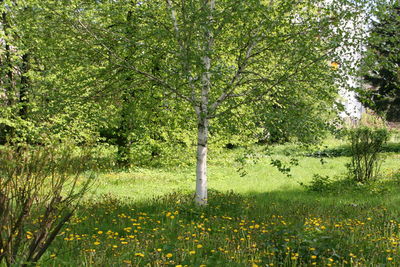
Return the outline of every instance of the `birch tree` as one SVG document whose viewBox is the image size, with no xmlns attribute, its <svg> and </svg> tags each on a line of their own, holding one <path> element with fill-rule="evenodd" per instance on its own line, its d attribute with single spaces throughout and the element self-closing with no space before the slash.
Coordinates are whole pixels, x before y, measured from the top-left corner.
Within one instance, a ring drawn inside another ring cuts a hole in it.
<svg viewBox="0 0 400 267">
<path fill-rule="evenodd" d="M 186 103 L 193 111 L 186 116 L 196 118 L 197 126 L 196 203 L 204 206 L 207 202 L 207 158 L 209 138 L 212 134 L 212 125 L 222 119 L 227 120 L 237 111 L 254 113 L 253 120 L 264 119 L 269 116 L 257 116 L 256 110 L 268 110 L 259 107 L 280 108 L 284 98 L 289 95 L 303 96 L 316 101 L 323 99 L 332 102 L 337 89 L 332 82 L 335 75 L 328 63 L 334 58 L 336 49 L 341 45 L 343 40 L 349 41 L 346 31 L 342 31 L 338 25 L 345 25 L 351 16 L 351 8 L 340 8 L 343 4 L 354 5 L 357 1 L 303 1 L 262 1 L 258 0 L 240 1 L 214 0 L 153 0 L 151 1 L 99 1 L 91 12 L 98 13 L 104 23 L 94 22 L 78 16 L 74 22 L 81 32 L 94 40 L 101 50 L 108 54 L 115 65 L 128 71 L 142 84 L 151 84 L 150 90 L 161 90 L 165 99 Z M 112 20 L 114 15 L 118 20 Z"/>
</svg>

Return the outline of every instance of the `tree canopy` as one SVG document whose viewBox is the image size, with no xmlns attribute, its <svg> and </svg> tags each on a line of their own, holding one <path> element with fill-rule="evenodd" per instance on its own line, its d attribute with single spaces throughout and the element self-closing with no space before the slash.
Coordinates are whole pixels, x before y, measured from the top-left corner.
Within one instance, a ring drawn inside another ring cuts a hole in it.
<svg viewBox="0 0 400 267">
<path fill-rule="evenodd" d="M 6 139 L 40 145 L 49 137 L 58 139 L 71 138 L 80 143 L 91 141 L 106 143 L 118 147 L 118 161 L 123 164 L 149 164 L 166 161 L 176 156 L 179 149 L 191 151 L 197 146 L 197 201 L 205 204 L 207 197 L 207 153 L 209 142 L 221 144 L 240 144 L 248 140 L 264 140 L 274 135 L 286 138 L 295 137 L 300 141 L 311 142 L 316 140 L 329 119 L 329 112 L 334 113 L 334 102 L 337 96 L 337 86 L 334 81 L 340 75 L 328 64 L 338 57 L 338 48 L 344 44 L 351 45 L 350 21 L 357 13 L 360 6 L 357 1 L 258 1 L 193 0 L 181 1 L 85 1 L 81 0 L 61 1 L 2 1 L 1 56 L 2 85 L 0 133 L 3 143 Z"/>
<path fill-rule="evenodd" d="M 371 27 L 370 34 L 367 40 L 367 50 L 364 56 L 364 65 L 362 68 L 362 72 L 366 86 L 360 93 L 360 98 L 366 106 L 377 112 L 378 114 L 382 115 L 389 121 L 400 122 L 400 6 L 397 0 L 392 3 L 387 3 L 382 6 L 380 12 L 377 13 L 376 18 Z"/>
</svg>

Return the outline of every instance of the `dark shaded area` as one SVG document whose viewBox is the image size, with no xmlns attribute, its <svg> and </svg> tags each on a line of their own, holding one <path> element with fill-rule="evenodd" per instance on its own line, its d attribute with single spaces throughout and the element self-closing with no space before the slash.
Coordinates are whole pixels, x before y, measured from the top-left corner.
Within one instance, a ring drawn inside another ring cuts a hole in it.
<svg viewBox="0 0 400 267">
<path fill-rule="evenodd" d="M 400 22 L 399 18 L 400 14 L 400 4 L 398 2 L 387 5 L 387 10 L 378 15 L 377 21 L 373 23 L 371 33 L 367 41 L 367 56 L 365 60 L 364 80 L 371 88 L 360 90 L 360 99 L 364 105 L 370 108 L 379 114 L 384 116 L 388 121 L 395 122 L 400 122 L 400 77 L 398 67 L 400 63 L 399 51 L 400 43 Z"/>
<path fill-rule="evenodd" d="M 349 145 L 343 145 L 332 148 L 328 148 L 323 150 L 316 151 L 311 153 L 306 153 L 305 156 L 310 157 L 322 158 L 327 157 L 348 157 L 352 156 L 351 150 Z M 383 145 L 381 152 L 384 153 L 400 153 L 400 143 L 390 143 Z"/>
</svg>

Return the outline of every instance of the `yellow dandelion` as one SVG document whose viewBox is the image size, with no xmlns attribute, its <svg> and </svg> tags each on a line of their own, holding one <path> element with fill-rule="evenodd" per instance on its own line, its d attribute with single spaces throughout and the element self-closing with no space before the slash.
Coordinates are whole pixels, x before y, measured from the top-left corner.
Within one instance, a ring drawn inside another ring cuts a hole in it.
<svg viewBox="0 0 400 267">
<path fill-rule="evenodd" d="M 199 249 L 203 247 L 201 244 L 198 244 L 197 247 Z"/>
<path fill-rule="evenodd" d="M 339 67 L 341 65 L 337 62 L 331 62 L 331 64 L 330 64 L 332 68 L 332 69 L 337 70 Z"/>
<path fill-rule="evenodd" d="M 166 254 L 167 259 L 168 258 L 170 258 L 174 255 L 171 253 L 170 253 Z"/>
</svg>

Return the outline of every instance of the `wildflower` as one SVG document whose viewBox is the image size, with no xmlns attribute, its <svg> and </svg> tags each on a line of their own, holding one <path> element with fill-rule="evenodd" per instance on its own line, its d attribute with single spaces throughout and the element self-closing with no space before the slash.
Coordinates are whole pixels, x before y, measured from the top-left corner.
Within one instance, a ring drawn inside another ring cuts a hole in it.
<svg viewBox="0 0 400 267">
<path fill-rule="evenodd" d="M 171 253 L 170 253 L 166 254 L 167 259 L 168 258 L 170 258 L 174 255 Z"/>
<path fill-rule="evenodd" d="M 26 236 L 27 239 L 31 239 L 33 236 L 33 234 L 31 232 L 27 231 Z"/>
<path fill-rule="evenodd" d="M 331 62 L 331 64 L 330 64 L 332 69 L 335 70 L 337 70 L 339 68 L 340 64 L 336 62 Z"/>
<path fill-rule="evenodd" d="M 392 257 L 388 257 L 387 259 L 388 261 L 392 261 L 394 259 Z"/>
<path fill-rule="evenodd" d="M 135 256 L 142 257 L 144 257 L 144 254 L 142 253 L 135 253 Z"/>
<path fill-rule="evenodd" d="M 96 241 L 92 244 L 96 245 L 100 245 L 101 243 L 102 242 Z"/>
<path fill-rule="evenodd" d="M 193 255 L 197 252 L 193 251 L 189 251 L 190 256 L 191 255 Z"/>
<path fill-rule="evenodd" d="M 198 244 L 197 247 L 199 249 L 203 247 L 201 244 Z"/>
</svg>

